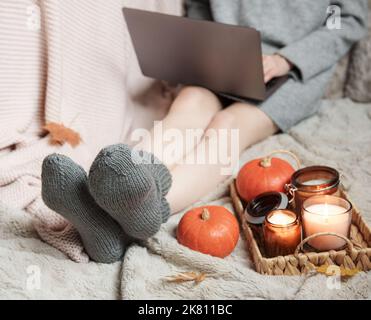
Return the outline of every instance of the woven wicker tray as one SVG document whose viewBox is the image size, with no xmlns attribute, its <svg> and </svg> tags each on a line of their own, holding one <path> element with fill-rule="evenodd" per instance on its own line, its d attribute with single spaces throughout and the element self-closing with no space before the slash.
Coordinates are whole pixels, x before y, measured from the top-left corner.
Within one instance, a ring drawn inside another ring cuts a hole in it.
<svg viewBox="0 0 371 320">
<path fill-rule="evenodd" d="M 338 251 L 333 250 L 322 252 L 307 252 L 304 248 L 305 243 L 310 239 L 309 237 L 303 240 L 298 246 L 294 254 L 283 256 L 279 256 L 271 258 L 265 257 L 263 243 L 259 239 L 255 238 L 252 230 L 246 220 L 244 213 L 244 206 L 236 191 L 235 180 L 230 184 L 230 192 L 234 207 L 240 223 L 242 231 L 246 239 L 247 247 L 256 269 L 258 273 L 269 275 L 297 275 L 309 272 L 319 267 L 329 265 L 336 265 L 345 270 L 352 270 L 367 271 L 371 270 L 371 232 L 358 210 L 353 203 L 352 222 L 350 234 L 350 239 L 346 239 L 347 243 L 346 249 Z M 348 196 L 343 192 L 342 196 L 346 198 L 350 201 Z"/>
</svg>

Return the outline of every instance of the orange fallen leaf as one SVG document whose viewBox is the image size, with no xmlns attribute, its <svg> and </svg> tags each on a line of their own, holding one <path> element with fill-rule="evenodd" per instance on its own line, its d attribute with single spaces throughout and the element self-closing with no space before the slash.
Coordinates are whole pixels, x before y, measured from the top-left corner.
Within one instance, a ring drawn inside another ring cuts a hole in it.
<svg viewBox="0 0 371 320">
<path fill-rule="evenodd" d="M 81 142 L 81 138 L 80 134 L 73 130 L 64 126 L 64 125 L 60 123 L 51 122 L 47 124 L 42 128 L 45 130 L 50 134 L 50 142 L 53 144 L 58 144 L 62 145 L 67 142 L 68 143 L 73 147 L 75 147 Z"/>
<path fill-rule="evenodd" d="M 332 266 L 338 268 L 339 268 L 340 274 L 338 274 L 342 277 L 351 277 L 357 274 L 361 271 L 357 268 L 352 269 L 336 266 Z M 333 276 L 334 274 L 334 269 L 329 269 L 330 265 L 326 264 L 316 268 L 316 271 L 327 276 Z"/>
<path fill-rule="evenodd" d="M 207 274 L 203 273 L 189 272 L 185 272 L 174 276 L 167 277 L 167 281 L 170 282 L 177 283 L 181 283 L 186 282 L 193 281 L 197 284 L 198 284 L 205 280 L 207 276 Z"/>
</svg>

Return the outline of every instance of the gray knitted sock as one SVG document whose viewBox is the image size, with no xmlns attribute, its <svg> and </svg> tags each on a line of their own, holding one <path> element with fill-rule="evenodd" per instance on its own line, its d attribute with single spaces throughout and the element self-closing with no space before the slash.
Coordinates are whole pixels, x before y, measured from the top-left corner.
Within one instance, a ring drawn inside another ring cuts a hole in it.
<svg viewBox="0 0 371 320">
<path fill-rule="evenodd" d="M 71 159 L 65 156 L 56 154 L 53 154 L 46 157 L 43 162 L 42 169 L 42 198 L 46 205 L 53 210 L 63 216 L 75 226 L 80 235 L 87 253 L 94 261 L 104 263 L 111 263 L 120 260 L 124 255 L 129 239 L 114 219 L 96 204 L 89 192 L 87 182 L 87 175 L 83 168 L 74 163 Z"/>
<path fill-rule="evenodd" d="M 90 170 L 89 177 L 89 189 L 96 202 L 118 222 L 128 235 L 137 239 L 147 239 L 155 234 L 159 230 L 162 223 L 167 221 L 170 214 L 170 209 L 165 197 L 169 190 L 171 185 L 171 176 L 169 170 L 161 163 L 157 160 L 155 164 L 141 163 L 138 155 L 133 155 L 131 149 L 127 146 L 123 144 L 117 144 L 106 148 L 101 151 L 96 158 Z M 154 156 L 147 153 L 142 153 L 151 160 L 155 160 Z"/>
</svg>

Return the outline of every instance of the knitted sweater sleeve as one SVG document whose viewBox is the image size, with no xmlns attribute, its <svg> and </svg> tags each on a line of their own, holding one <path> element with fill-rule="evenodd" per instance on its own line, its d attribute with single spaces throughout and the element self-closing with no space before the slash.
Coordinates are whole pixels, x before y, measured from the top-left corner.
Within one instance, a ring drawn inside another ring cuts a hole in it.
<svg viewBox="0 0 371 320">
<path fill-rule="evenodd" d="M 186 15 L 191 18 L 199 19 L 204 20 L 212 20 L 212 15 L 211 13 L 209 0 L 185 0 Z"/>
<path fill-rule="evenodd" d="M 367 31 L 367 0 L 340 0 L 335 3 L 341 9 L 340 13 L 341 28 L 339 29 L 328 27 L 327 23 L 312 32 L 305 37 L 281 49 L 277 53 L 291 61 L 299 72 L 299 75 L 303 81 L 305 81 L 330 68 L 344 55 L 348 52 L 352 45 L 363 37 Z"/>
</svg>

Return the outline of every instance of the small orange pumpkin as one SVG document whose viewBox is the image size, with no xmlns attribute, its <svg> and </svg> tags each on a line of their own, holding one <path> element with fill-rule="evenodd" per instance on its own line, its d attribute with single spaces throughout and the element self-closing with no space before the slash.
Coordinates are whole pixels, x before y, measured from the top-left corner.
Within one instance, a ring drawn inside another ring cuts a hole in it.
<svg viewBox="0 0 371 320">
<path fill-rule="evenodd" d="M 288 151 L 282 150 L 273 152 L 270 156 L 253 160 L 245 164 L 238 173 L 236 180 L 236 187 L 239 195 L 244 201 L 248 202 L 257 196 L 265 192 L 275 191 L 280 192 L 285 192 L 285 185 L 290 182 L 291 177 L 295 170 L 288 162 L 279 158 L 272 158 L 271 155 L 275 153 L 286 153 L 291 155 L 296 161 L 300 168 L 300 162 L 295 155 Z"/>
<path fill-rule="evenodd" d="M 223 207 L 219 206 L 205 206 L 192 209 L 185 214 L 179 223 L 177 230 L 177 238 L 179 243 L 191 249 L 199 252 L 217 257 L 223 258 L 229 255 L 234 249 L 238 241 L 239 235 L 239 226 L 236 218 L 230 211 Z"/>
</svg>

